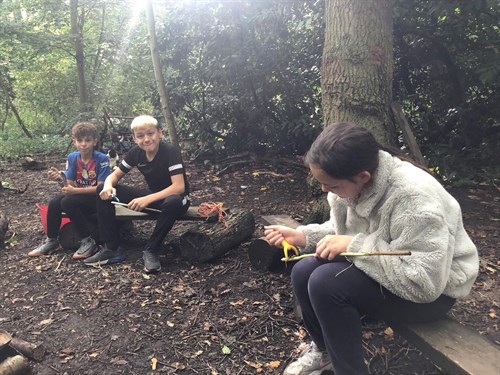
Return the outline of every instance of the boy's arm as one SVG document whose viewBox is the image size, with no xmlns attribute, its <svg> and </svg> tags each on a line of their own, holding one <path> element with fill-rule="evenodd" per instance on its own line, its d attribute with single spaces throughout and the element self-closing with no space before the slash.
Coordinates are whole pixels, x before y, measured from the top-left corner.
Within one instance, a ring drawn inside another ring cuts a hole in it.
<svg viewBox="0 0 500 375">
<path fill-rule="evenodd" d="M 62 190 L 63 193 L 68 195 L 77 194 L 95 194 L 96 192 L 97 187 L 98 186 L 103 184 L 105 182 L 101 181 L 96 186 L 84 187 L 75 187 L 74 185 L 74 181 L 72 180 L 68 180 L 68 186 L 63 187 Z"/>
<path fill-rule="evenodd" d="M 162 200 L 172 195 L 181 195 L 185 193 L 185 187 L 184 178 L 183 174 L 178 174 L 171 176 L 172 185 L 162 190 L 143 197 L 137 198 L 133 200 L 128 204 L 128 208 L 136 211 L 140 211 L 147 207 L 154 202 Z"/>
<path fill-rule="evenodd" d="M 104 186 L 100 194 L 100 198 L 103 200 L 108 200 L 112 199 L 113 194 L 116 194 L 116 189 L 114 188 L 123 176 L 125 176 L 125 172 L 124 172 L 118 168 L 118 169 L 114 170 L 106 179 L 104 182 Z"/>
</svg>

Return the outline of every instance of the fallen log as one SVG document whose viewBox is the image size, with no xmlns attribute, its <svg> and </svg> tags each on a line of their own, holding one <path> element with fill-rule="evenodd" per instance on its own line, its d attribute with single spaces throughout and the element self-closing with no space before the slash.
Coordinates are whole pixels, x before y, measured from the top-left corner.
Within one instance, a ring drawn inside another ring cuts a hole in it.
<svg viewBox="0 0 500 375">
<path fill-rule="evenodd" d="M 264 236 L 251 243 L 248 249 L 248 253 L 249 259 L 253 267 L 260 271 L 281 272 L 289 271 L 292 269 L 294 261 L 291 266 L 281 260 L 284 254 L 283 249 L 274 246 L 267 241 Z M 291 217 L 287 215 L 265 215 L 261 217 L 263 225 L 282 225 L 296 229 L 300 224 Z M 298 322 L 302 322 L 302 311 L 297 299 L 294 295 L 293 302 L 293 309 L 295 318 Z"/>
<path fill-rule="evenodd" d="M 8 345 L 15 350 L 21 354 L 29 358 L 37 361 L 41 361 L 45 355 L 45 347 L 41 344 L 37 344 L 26 341 L 16 337 L 13 337 Z"/>
<path fill-rule="evenodd" d="M 249 210 L 234 210 L 220 223 L 200 223 L 191 228 L 180 236 L 179 241 L 180 254 L 194 263 L 199 263 L 208 262 L 220 257 L 252 235 L 255 229 L 255 221 L 253 213 Z"/>
<path fill-rule="evenodd" d="M 0 363 L 0 374 L 5 375 L 23 375 L 29 373 L 29 362 L 27 358 L 21 355 L 16 355 L 11 357 L 7 357 L 5 360 Z"/>
<path fill-rule="evenodd" d="M 281 260 L 284 255 L 283 248 L 276 247 L 268 242 L 264 237 L 254 240 L 250 245 L 248 249 L 248 255 L 250 262 L 255 269 L 261 271 L 267 271 L 279 273 L 291 268 L 294 265 L 289 265 Z M 299 223 L 287 215 L 266 215 L 261 217 L 262 222 L 266 225 L 284 225 L 293 228 L 299 227 Z"/>
</svg>

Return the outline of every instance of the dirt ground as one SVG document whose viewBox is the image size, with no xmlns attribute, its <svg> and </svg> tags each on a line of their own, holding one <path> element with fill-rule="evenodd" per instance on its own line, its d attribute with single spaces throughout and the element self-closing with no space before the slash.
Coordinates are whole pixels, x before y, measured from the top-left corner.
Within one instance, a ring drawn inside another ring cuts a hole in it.
<svg viewBox="0 0 500 375">
<path fill-rule="evenodd" d="M 297 353 L 297 347 L 305 335 L 304 328 L 294 319 L 289 273 L 263 273 L 252 269 L 247 254 L 249 243 L 261 235 L 260 215 L 285 213 L 300 221 L 309 213 L 312 199 L 307 191 L 305 170 L 285 168 L 278 163 L 274 165 L 247 164 L 217 176 L 209 163 L 188 163 L 194 204 L 211 201 L 223 201 L 225 207 L 251 209 L 258 224 L 254 236 L 215 261 L 205 264 L 193 264 L 174 250 L 167 242 L 189 228 L 191 223 L 178 223 L 167 239 L 162 257 L 162 271 L 155 275 L 145 275 L 137 261 L 141 255 L 141 247 L 151 228 L 147 222 L 135 222 L 133 231 L 126 240 L 127 262 L 100 268 L 87 267 L 71 259 L 71 252 L 61 252 L 47 257 L 29 258 L 25 254 L 38 245 L 44 236 L 35 203 L 45 203 L 58 192 L 57 184 L 46 180 L 46 170 L 24 171 L 20 161 L 0 162 L 0 179 L 8 189 L 0 190 L 0 210 L 11 219 L 7 237 L 12 239 L 0 252 L 0 327 L 24 340 L 43 343 L 48 352 L 42 361 L 30 363 L 32 374 L 149 374 L 156 373 L 179 374 L 280 374 Z M 498 290 L 500 266 L 497 250 L 500 233 L 500 192 L 495 186 L 479 185 L 473 188 L 458 188 L 449 190 L 462 205 L 466 228 L 478 247 L 481 259 L 480 274 L 469 297 L 457 303 L 449 315 L 499 343 L 498 317 L 499 307 Z M 440 374 L 440 370 L 401 338 L 387 330 L 383 323 L 367 325 L 363 334 L 366 357 L 372 374 Z M 52 157 L 41 160 L 43 168 L 53 165 L 62 169 L 65 159 Z M 133 173 L 125 178 L 136 182 L 138 177 Z"/>
</svg>

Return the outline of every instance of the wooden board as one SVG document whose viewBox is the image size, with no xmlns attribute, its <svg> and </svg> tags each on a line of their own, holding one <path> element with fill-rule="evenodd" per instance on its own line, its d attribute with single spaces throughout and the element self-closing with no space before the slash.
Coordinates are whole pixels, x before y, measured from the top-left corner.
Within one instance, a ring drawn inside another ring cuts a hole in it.
<svg viewBox="0 0 500 375">
<path fill-rule="evenodd" d="M 301 224 L 288 215 L 265 215 L 261 217 L 262 222 L 263 220 L 264 225 L 284 225 L 295 229 Z"/>
<path fill-rule="evenodd" d="M 126 207 L 116 205 L 115 210 L 117 219 L 130 220 L 149 220 L 156 219 L 157 214 L 152 214 L 144 212 L 131 210 Z M 206 217 L 198 215 L 198 206 L 191 206 L 186 213 L 180 218 L 177 220 L 190 221 L 203 221 L 214 222 L 218 220 L 218 215 L 217 213 L 210 215 L 207 221 Z M 228 213 L 230 211 L 227 209 L 224 210 Z"/>
<path fill-rule="evenodd" d="M 398 324 L 390 325 L 393 329 L 429 357 L 431 361 L 443 369 L 446 373 L 454 375 L 470 374 L 475 375 L 500 375 L 500 347 L 487 339 L 474 330 L 464 326 L 449 318 L 432 322 Z"/>
</svg>

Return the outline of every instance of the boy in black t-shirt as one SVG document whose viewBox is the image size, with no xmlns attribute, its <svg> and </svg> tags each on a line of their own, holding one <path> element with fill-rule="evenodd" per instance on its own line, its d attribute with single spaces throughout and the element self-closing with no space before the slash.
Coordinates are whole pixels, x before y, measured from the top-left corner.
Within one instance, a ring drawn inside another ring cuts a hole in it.
<svg viewBox="0 0 500 375">
<path fill-rule="evenodd" d="M 119 234 L 116 221 L 115 209 L 111 201 L 118 198 L 120 202 L 128 204 L 128 208 L 137 211 L 141 211 L 147 207 L 161 210 L 152 234 L 145 246 L 143 253 L 144 266 L 146 272 L 158 272 L 161 268 L 158 253 L 164 239 L 178 218 L 186 212 L 189 206 L 189 187 L 180 151 L 172 145 L 161 141 L 163 133 L 156 119 L 150 116 L 143 115 L 137 117 L 132 121 L 131 128 L 136 145 L 129 151 L 116 170 L 106 179 L 104 183 L 97 191 L 97 205 L 100 239 L 105 243 L 95 255 L 83 261 L 88 265 L 101 265 L 115 263 L 123 261 L 124 257 L 119 249 Z M 149 189 L 141 189 L 119 184 L 118 183 L 133 167 L 137 167 L 144 176 Z"/>
</svg>

